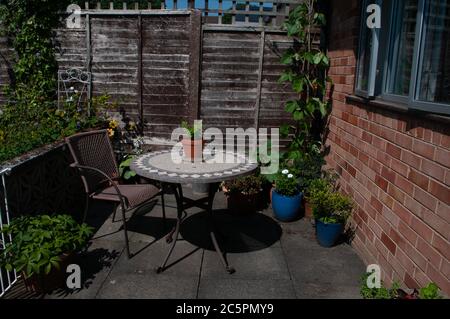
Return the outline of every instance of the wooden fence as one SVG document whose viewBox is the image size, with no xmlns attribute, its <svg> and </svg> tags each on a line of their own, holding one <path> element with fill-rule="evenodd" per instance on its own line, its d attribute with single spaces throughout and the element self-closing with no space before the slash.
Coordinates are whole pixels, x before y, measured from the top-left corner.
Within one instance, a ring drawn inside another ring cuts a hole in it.
<svg viewBox="0 0 450 319">
<path fill-rule="evenodd" d="M 174 128 L 179 126 L 181 119 L 203 119 L 206 127 L 277 127 L 290 120 L 290 115 L 284 111 L 284 102 L 296 96 L 286 87 L 276 82 L 284 68 L 279 61 L 284 51 L 293 44 L 281 28 L 282 22 L 299 0 L 292 0 L 247 2 L 218 0 L 214 2 L 180 1 L 161 1 L 161 9 L 154 9 L 150 5 L 145 9 L 138 5 L 123 4 L 119 9 L 113 2 L 106 9 L 104 3 L 94 5 L 87 3 L 81 12 L 81 23 L 79 28 L 68 28 L 64 25 L 55 31 L 58 48 L 57 57 L 60 69 L 79 68 L 92 72 L 92 91 L 94 95 L 107 93 L 123 107 L 132 118 L 145 120 L 144 135 L 157 139 L 167 140 Z M 2 61 L 0 84 L 6 83 L 8 66 Z M 4 40 L 0 39 L 0 53 L 6 50 Z M 198 10 L 192 10 L 194 4 Z"/>
</svg>

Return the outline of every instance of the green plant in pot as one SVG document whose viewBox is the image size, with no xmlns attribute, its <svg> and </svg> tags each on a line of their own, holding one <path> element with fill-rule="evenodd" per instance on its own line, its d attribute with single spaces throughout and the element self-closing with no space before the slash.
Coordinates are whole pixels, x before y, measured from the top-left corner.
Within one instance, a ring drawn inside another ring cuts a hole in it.
<svg viewBox="0 0 450 319">
<path fill-rule="evenodd" d="M 241 177 L 237 179 L 226 181 L 222 183 L 222 188 L 227 198 L 228 210 L 233 213 L 255 213 L 258 208 L 258 203 L 260 199 L 262 190 L 263 182 L 262 178 L 257 175 L 248 175 L 250 176 Z"/>
<path fill-rule="evenodd" d="M 9 271 L 15 270 L 21 273 L 25 281 L 27 288 L 38 293 L 44 293 L 60 287 L 64 284 L 66 267 L 70 264 L 74 254 L 83 248 L 86 244 L 93 232 L 94 229 L 85 224 L 79 224 L 70 215 L 57 215 L 53 216 L 45 215 L 27 216 L 17 218 L 12 221 L 10 225 L 4 226 L 1 232 L 6 236 L 10 236 L 14 239 L 11 243 L 7 243 L 3 252 L 0 256 L 0 266 Z"/>
<path fill-rule="evenodd" d="M 275 185 L 272 191 L 272 206 L 275 217 L 280 221 L 287 222 L 297 219 L 299 216 L 303 194 L 299 188 L 298 179 L 287 169 L 283 169 L 280 174 L 278 174 L 275 180 Z"/>
<path fill-rule="evenodd" d="M 316 233 L 319 244 L 325 247 L 330 247 L 336 244 L 339 238 L 343 233 L 346 222 L 353 210 L 353 202 L 349 197 L 334 190 L 332 184 L 327 181 L 321 182 L 319 180 L 314 182 L 314 187 L 310 191 L 310 201 L 312 205 L 313 215 L 315 219 Z"/>
<path fill-rule="evenodd" d="M 181 142 L 183 146 L 184 155 L 187 160 L 193 161 L 202 160 L 204 141 L 202 137 L 202 131 L 201 126 L 194 125 L 190 125 L 187 121 L 181 121 L 181 127 L 187 131 L 189 136 L 184 136 Z"/>
</svg>

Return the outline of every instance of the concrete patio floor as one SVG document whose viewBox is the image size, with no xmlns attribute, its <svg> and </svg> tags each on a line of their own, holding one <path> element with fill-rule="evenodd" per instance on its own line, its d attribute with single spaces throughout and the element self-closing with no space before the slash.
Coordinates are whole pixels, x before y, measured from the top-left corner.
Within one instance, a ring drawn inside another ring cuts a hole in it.
<svg viewBox="0 0 450 319">
<path fill-rule="evenodd" d="M 155 270 L 163 260 L 169 247 L 163 236 L 174 223 L 173 219 L 176 213 L 174 195 L 166 195 L 167 214 L 170 219 L 165 232 L 161 217 L 161 207 L 158 202 L 147 214 L 137 214 L 130 222 L 130 247 L 135 256 L 127 259 L 121 221 L 113 223 L 110 214 L 112 208 L 97 204 L 92 207 L 90 223 L 98 225 L 98 230 L 88 249 L 78 260 L 82 273 L 82 289 L 74 291 L 64 290 L 55 291 L 43 298 L 222 298 L 261 298 L 265 299 L 286 298 L 359 298 L 359 280 L 366 268 L 350 246 L 344 243 L 332 248 L 322 248 L 316 241 L 313 227 L 309 220 L 304 219 L 291 223 L 279 223 L 273 219 L 271 209 L 252 215 L 235 216 L 226 212 L 226 200 L 223 193 L 218 193 L 214 203 L 215 215 L 220 229 L 227 239 L 220 244 L 227 253 L 228 262 L 237 270 L 233 275 L 226 273 L 216 253 L 212 249 L 206 229 L 205 214 L 199 209 L 190 208 L 181 228 L 182 239 L 178 241 L 168 269 L 158 275 Z M 190 189 L 185 189 L 186 196 L 192 196 Z"/>
</svg>

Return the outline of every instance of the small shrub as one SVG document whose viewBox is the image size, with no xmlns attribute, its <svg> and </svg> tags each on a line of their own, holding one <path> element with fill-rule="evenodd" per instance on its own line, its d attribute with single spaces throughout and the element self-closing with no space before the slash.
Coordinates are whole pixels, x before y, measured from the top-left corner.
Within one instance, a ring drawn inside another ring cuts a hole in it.
<svg viewBox="0 0 450 319">
<path fill-rule="evenodd" d="M 369 288 L 367 285 L 367 280 L 371 273 L 367 273 L 362 276 L 361 281 L 361 285 L 360 292 L 361 296 L 365 299 L 394 299 L 398 297 L 398 293 L 397 292 L 400 286 L 398 282 L 394 282 L 392 287 L 391 289 L 385 288 L 382 281 L 381 286 L 380 288 Z"/>
<path fill-rule="evenodd" d="M 280 174 L 278 174 L 275 180 L 275 189 L 278 194 L 290 197 L 290 196 L 294 196 L 298 194 L 299 192 L 299 186 L 297 178 L 291 173 L 287 169 L 283 169 Z"/>
<path fill-rule="evenodd" d="M 33 217 L 27 216 L 18 218 L 13 220 L 10 225 L 4 227 L 1 232 L 6 235 L 11 235 L 14 240 L 10 243 L 7 243 L 3 252 L 0 256 L 0 265 L 9 271 L 15 270 L 24 272 L 27 277 L 37 274 L 47 274 L 54 268 L 60 269 L 61 254 L 75 252 L 81 249 L 86 243 L 93 232 L 93 229 L 85 224 L 78 224 L 70 215 L 57 215 L 55 216 L 43 215 Z"/>
<path fill-rule="evenodd" d="M 315 218 L 320 220 L 325 223 L 340 223 L 345 224 L 352 212 L 353 208 L 353 202 L 349 197 L 336 191 L 333 186 L 329 181 L 321 179 L 312 181 L 310 189 L 309 200 L 312 205 L 313 214 Z"/>
<path fill-rule="evenodd" d="M 440 291 L 439 287 L 434 283 L 430 283 L 425 287 L 421 288 L 419 292 L 419 298 L 422 299 L 442 299 L 443 297 L 441 296 L 439 291 Z"/>
<path fill-rule="evenodd" d="M 223 182 L 222 185 L 226 190 L 226 194 L 230 194 L 241 193 L 245 195 L 255 195 L 261 192 L 262 188 L 263 182 L 261 177 L 257 175 L 250 175 L 247 176 L 228 181 Z"/>
</svg>

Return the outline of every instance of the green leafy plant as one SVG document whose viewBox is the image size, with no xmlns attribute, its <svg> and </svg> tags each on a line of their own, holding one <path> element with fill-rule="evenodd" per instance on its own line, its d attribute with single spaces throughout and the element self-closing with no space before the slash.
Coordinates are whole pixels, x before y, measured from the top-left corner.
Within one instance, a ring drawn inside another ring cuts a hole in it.
<svg viewBox="0 0 450 319">
<path fill-rule="evenodd" d="M 308 197 L 308 190 L 312 181 L 321 178 L 323 175 L 322 166 L 326 163 L 321 153 L 311 153 L 310 156 L 304 156 L 295 161 L 295 167 L 289 170 L 294 173 L 297 177 L 298 175 L 299 186 L 303 193 Z"/>
<path fill-rule="evenodd" d="M 389 289 L 384 286 L 383 281 L 380 288 L 369 288 L 367 284 L 367 280 L 371 273 L 367 273 L 362 276 L 361 280 L 360 295 L 365 299 L 394 299 L 398 298 L 398 291 L 400 287 L 399 282 L 394 282 L 391 288 Z"/>
<path fill-rule="evenodd" d="M 0 5 L 0 11 L 1 31 L 10 41 L 15 53 L 15 57 L 10 78 L 10 82 L 5 91 L 8 102 L 1 107 L 0 118 L 0 163 L 20 155 L 40 146 L 59 140 L 76 132 L 87 128 L 101 125 L 102 119 L 96 112 L 100 107 L 105 107 L 107 103 L 107 97 L 94 98 L 91 102 L 91 114 L 87 116 L 86 107 L 81 107 L 76 102 L 77 98 L 69 100 L 60 108 L 57 107 L 56 96 L 58 66 L 55 57 L 55 43 L 53 30 L 57 27 L 60 20 L 59 11 L 65 9 L 69 1 L 33 0 L 1 0 Z"/>
<path fill-rule="evenodd" d="M 0 265 L 9 271 L 15 270 L 24 272 L 27 277 L 37 274 L 48 274 L 54 268 L 59 269 L 62 254 L 75 252 L 81 249 L 87 242 L 94 230 L 85 224 L 78 224 L 70 215 L 55 215 L 55 216 L 43 215 L 32 217 L 28 216 L 18 218 L 13 220 L 10 225 L 5 226 L 1 232 L 6 235 L 11 235 L 13 239 L 12 243 L 7 243 L 5 248 L 0 257 Z"/>
<path fill-rule="evenodd" d="M 248 176 L 242 177 L 232 180 L 223 182 L 222 185 L 223 188 L 226 189 L 226 195 L 230 194 L 241 193 L 245 195 L 255 195 L 261 192 L 263 184 L 263 181 L 260 175 L 250 175 Z"/>
<path fill-rule="evenodd" d="M 323 179 L 316 179 L 310 183 L 308 198 L 312 206 L 314 218 L 318 219 L 325 223 L 333 223 L 335 224 L 340 223 L 345 224 L 352 212 L 354 205 L 351 199 L 347 196 L 340 193 L 335 190 L 333 185 L 327 180 Z"/>
<path fill-rule="evenodd" d="M 444 298 L 440 295 L 440 290 L 438 286 L 434 283 L 430 283 L 425 287 L 421 288 L 419 292 L 419 298 L 422 299 L 440 299 Z"/>
<path fill-rule="evenodd" d="M 181 123 L 181 127 L 185 129 L 189 132 L 189 135 L 192 140 L 196 139 L 200 139 L 201 135 L 201 131 L 200 128 L 195 126 L 196 125 L 191 125 L 186 121 L 182 121 Z"/>
<path fill-rule="evenodd" d="M 119 172 L 121 177 L 126 180 L 130 180 L 134 178 L 137 175 L 135 171 L 130 169 L 131 162 L 134 160 L 135 156 L 131 155 L 129 155 L 125 157 L 125 158 L 119 165 Z"/>
<path fill-rule="evenodd" d="M 299 186 L 297 178 L 291 173 L 287 169 L 283 169 L 277 176 L 275 180 L 275 191 L 279 194 L 285 196 L 294 196 L 298 194 L 299 192 Z"/>
<path fill-rule="evenodd" d="M 327 83 L 331 82 L 326 73 L 330 65 L 328 56 L 317 44 L 320 40 L 320 30 L 326 23 L 324 14 L 319 12 L 316 0 L 306 0 L 299 4 L 295 9 L 291 11 L 287 20 L 283 25 L 288 34 L 294 41 L 293 47 L 285 52 L 281 60 L 283 64 L 287 66 L 286 71 L 282 73 L 279 82 L 284 83 L 289 83 L 294 92 L 298 93 L 298 98 L 287 102 L 284 109 L 291 114 L 295 123 L 294 125 L 283 125 L 280 130 L 282 136 L 292 138 L 285 156 L 288 161 L 296 161 L 312 154 L 321 154 L 322 119 L 326 117 L 330 108 L 330 101 L 326 99 Z"/>
</svg>

